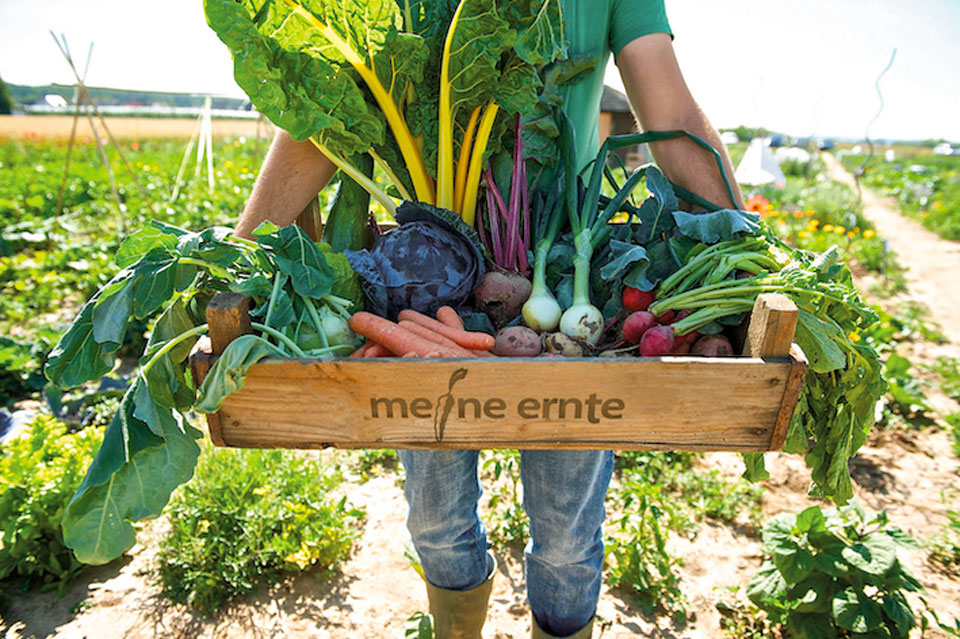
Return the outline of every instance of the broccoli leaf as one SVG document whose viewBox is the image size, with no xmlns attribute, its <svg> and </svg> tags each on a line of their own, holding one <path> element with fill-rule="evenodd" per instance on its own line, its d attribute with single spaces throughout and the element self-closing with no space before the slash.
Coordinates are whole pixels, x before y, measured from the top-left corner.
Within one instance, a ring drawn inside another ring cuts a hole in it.
<svg viewBox="0 0 960 639">
<path fill-rule="evenodd" d="M 673 218 L 681 233 L 690 238 L 707 244 L 711 244 L 732 239 L 740 234 L 753 234 L 759 230 L 759 214 L 729 209 L 725 209 L 709 213 L 689 213 L 681 211 L 673 211 Z"/>
<path fill-rule="evenodd" d="M 135 397 L 143 380 L 138 380 L 126 393 L 116 414 L 105 432 L 103 442 L 82 483 L 68 505 L 61 524 L 66 545 L 73 549 L 80 561 L 90 564 L 108 563 L 135 544 L 135 533 L 130 522 L 158 515 L 168 501 L 172 491 L 191 477 L 200 451 L 195 441 L 201 434 L 190 426 L 178 423 L 174 426 L 164 419 L 161 429 L 162 436 L 153 433 L 147 425 L 135 416 Z"/>
</svg>

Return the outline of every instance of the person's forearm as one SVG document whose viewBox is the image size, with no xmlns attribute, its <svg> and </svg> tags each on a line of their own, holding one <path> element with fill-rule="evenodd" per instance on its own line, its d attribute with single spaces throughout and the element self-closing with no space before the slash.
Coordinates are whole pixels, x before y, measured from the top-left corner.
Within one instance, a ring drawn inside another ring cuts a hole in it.
<svg viewBox="0 0 960 639">
<path fill-rule="evenodd" d="M 621 50 L 616 60 L 629 98 L 642 129 L 647 131 L 682 129 L 699 136 L 712 145 L 721 155 L 726 173 L 734 192 L 735 201 L 731 201 L 712 154 L 685 138 L 657 142 L 650 145 L 654 159 L 669 179 L 697 195 L 721 206 L 743 207 L 742 197 L 733 177 L 733 171 L 726 150 L 717 133 L 695 101 L 684 81 L 674 54 L 670 37 L 665 34 L 651 34 L 636 39 Z"/>
<path fill-rule="evenodd" d="M 715 204 L 725 207 L 744 208 L 741 191 L 733 178 L 734 172 L 727 151 L 717 132 L 700 109 L 695 105 L 690 114 L 659 124 L 642 124 L 644 130 L 659 130 L 682 129 L 702 138 L 721 154 L 726 174 L 736 199 L 733 203 L 718 170 L 714 156 L 687 138 L 680 138 L 651 144 L 650 148 L 655 160 L 667 177 L 677 184 Z"/>
<path fill-rule="evenodd" d="M 250 238 L 254 229 L 266 220 L 280 226 L 291 225 L 307 205 L 332 178 L 337 169 L 310 141 L 293 141 L 286 132 L 281 130 L 277 134 L 265 159 L 243 212 L 234 232 L 239 237 Z"/>
</svg>

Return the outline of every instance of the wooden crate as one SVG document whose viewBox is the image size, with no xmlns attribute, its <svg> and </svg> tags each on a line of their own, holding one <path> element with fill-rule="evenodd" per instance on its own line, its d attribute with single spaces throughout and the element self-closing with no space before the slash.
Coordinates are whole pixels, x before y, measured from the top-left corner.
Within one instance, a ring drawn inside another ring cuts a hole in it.
<svg viewBox="0 0 960 639">
<path fill-rule="evenodd" d="M 330 361 L 287 359 L 266 360 L 250 368 L 243 388 L 229 396 L 218 413 L 206 416 L 213 443 L 222 446 L 254 448 L 509 448 L 755 451 L 775 450 L 782 447 L 808 364 L 793 340 L 798 310 L 786 296 L 761 294 L 750 318 L 742 357 L 711 358 L 693 357 L 550 359 L 341 359 Z M 250 330 L 247 300 L 236 294 L 219 294 L 206 310 L 212 338 L 190 356 L 197 383 L 230 341 Z"/>
</svg>

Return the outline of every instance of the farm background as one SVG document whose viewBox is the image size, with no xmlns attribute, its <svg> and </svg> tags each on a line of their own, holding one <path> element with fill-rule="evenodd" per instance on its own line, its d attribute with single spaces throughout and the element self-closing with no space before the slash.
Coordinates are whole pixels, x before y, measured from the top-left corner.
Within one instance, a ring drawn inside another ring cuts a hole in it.
<svg viewBox="0 0 960 639">
<path fill-rule="evenodd" d="M 57 517 L 96 447 L 99 434 L 115 408 L 132 361 L 121 361 L 111 380 L 64 396 L 43 386 L 42 360 L 82 302 L 113 274 L 112 256 L 122 236 L 152 218 L 193 229 L 235 222 L 269 142 L 255 132 L 226 132 L 215 140 L 215 181 L 212 193 L 188 157 L 185 183 L 174 201 L 170 201 L 188 139 L 117 134 L 132 174 L 108 146 L 122 208 L 116 206 L 95 142 L 81 132 L 72 157 L 59 217 L 55 215 L 67 149 L 65 137 L 41 133 L 42 118 L 18 119 L 37 123 L 0 141 L 0 402 L 29 424 L 31 435 L 5 445 L 0 453 L 0 528 L 6 535 L 0 558 L 0 625 L 4 637 L 159 636 L 400 637 L 426 605 L 419 579 L 404 554 L 403 474 L 392 451 L 300 453 L 205 449 L 194 481 L 180 490 L 163 517 L 143 526 L 139 543 L 125 558 L 95 570 L 77 565 L 62 546 Z M 859 503 L 872 511 L 886 509 L 890 524 L 917 538 L 917 546 L 898 550 L 901 560 L 925 587 L 930 608 L 952 614 L 960 597 L 960 517 L 957 513 L 960 442 L 960 375 L 956 320 L 930 314 L 931 298 L 914 293 L 916 254 L 895 254 L 849 185 L 837 181 L 837 163 L 816 154 L 811 161 L 785 165 L 788 185 L 748 191 L 749 205 L 791 244 L 819 251 L 836 244 L 885 320 L 874 333 L 859 335 L 883 351 L 892 390 L 878 410 L 878 428 L 852 463 Z M 640 632 L 679 637 L 759 637 L 781 633 L 746 599 L 745 586 L 762 564 L 761 526 L 775 516 L 822 504 L 805 496 L 809 476 L 800 459 L 769 454 L 770 479 L 755 486 L 742 481 L 740 457 L 726 454 L 620 453 L 608 503 L 606 582 L 598 614 L 600 636 L 628 636 Z M 491 637 L 520 637 L 528 632 L 522 573 L 522 549 L 526 534 L 516 452 L 484 452 L 484 518 L 501 566 L 487 627 Z M 960 158 L 936 158 L 916 148 L 909 157 L 869 163 L 864 183 L 901 199 L 890 204 L 925 223 L 937 211 L 935 229 L 947 238 L 959 215 L 953 204 Z M 127 331 L 127 353 L 139 353 L 150 327 L 140 324 Z M 835 153 L 852 170 L 864 159 L 842 151 Z M 331 184 L 320 197 L 325 208 L 336 187 Z M 917 613 L 924 607 L 913 593 L 909 602 Z M 955 258 L 956 244 L 941 244 Z"/>
</svg>

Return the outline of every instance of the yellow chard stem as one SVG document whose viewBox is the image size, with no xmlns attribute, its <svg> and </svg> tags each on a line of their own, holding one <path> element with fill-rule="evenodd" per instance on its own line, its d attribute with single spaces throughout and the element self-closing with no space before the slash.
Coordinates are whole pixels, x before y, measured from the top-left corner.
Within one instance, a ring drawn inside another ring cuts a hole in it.
<svg viewBox="0 0 960 639">
<path fill-rule="evenodd" d="M 329 149 L 311 136 L 310 140 L 321 153 L 322 153 L 341 170 L 356 182 L 384 207 L 391 216 L 395 216 L 396 205 L 385 192 L 384 192 L 367 176 L 346 160 Z"/>
<path fill-rule="evenodd" d="M 380 107 L 398 143 L 402 155 L 412 179 L 417 196 L 420 201 L 433 204 L 435 199 L 432 181 L 426 171 L 425 163 L 413 140 L 413 137 L 402 115 L 388 92 L 379 81 L 374 70 L 368 66 L 356 51 L 334 30 L 294 0 L 284 0 L 288 7 L 296 14 L 302 17 L 334 46 L 354 68 L 367 85 Z"/>
<path fill-rule="evenodd" d="M 450 210 L 454 208 L 453 134 L 453 123 L 456 117 L 451 107 L 451 85 L 449 77 L 449 66 L 452 41 L 461 11 L 466 1 L 461 0 L 451 21 L 445 40 L 441 64 L 438 123 L 439 132 L 438 139 L 437 196 L 437 205 Z"/>
<path fill-rule="evenodd" d="M 465 223 L 474 226 L 480 177 L 483 166 L 483 157 L 499 106 L 491 100 L 486 106 L 478 128 L 476 139 L 471 154 L 469 172 L 467 178 L 462 207 L 461 216 Z"/>
<path fill-rule="evenodd" d="M 385 161 L 371 148 L 368 152 L 376 163 L 387 175 L 400 193 L 404 200 L 412 201 L 412 198 L 401 181 Z"/>
<path fill-rule="evenodd" d="M 469 165 L 469 161 L 476 122 L 482 108 L 478 106 L 473 111 L 470 118 L 463 138 L 456 171 L 456 182 L 454 198 L 454 207 L 452 210 L 458 213 L 462 211 L 464 193 Z"/>
</svg>

